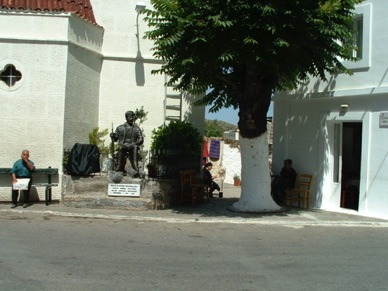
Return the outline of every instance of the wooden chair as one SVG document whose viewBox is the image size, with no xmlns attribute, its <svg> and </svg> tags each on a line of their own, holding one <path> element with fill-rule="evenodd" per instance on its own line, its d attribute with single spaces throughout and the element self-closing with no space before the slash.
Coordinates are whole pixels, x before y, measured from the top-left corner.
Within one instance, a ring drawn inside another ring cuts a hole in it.
<svg viewBox="0 0 388 291">
<path fill-rule="evenodd" d="M 303 208 L 309 208 L 310 202 L 310 190 L 312 182 L 313 176 L 308 174 L 298 174 L 297 176 L 296 183 L 296 187 L 292 189 L 287 189 L 285 193 L 284 201 L 284 205 L 287 206 L 293 207 L 295 202 L 298 202 L 298 207 L 301 207 L 301 201 L 303 205 Z"/>
<path fill-rule="evenodd" d="M 185 198 L 189 198 L 193 206 L 198 203 L 199 203 L 203 202 L 203 198 L 206 193 L 205 192 L 205 185 L 199 181 L 196 177 L 196 174 L 194 170 L 181 170 L 180 172 L 181 186 L 180 205 L 184 202 Z"/>
<path fill-rule="evenodd" d="M 203 184 L 204 190 L 204 196 L 208 197 L 207 198 L 207 201 L 210 202 L 210 186 L 206 184 Z"/>
</svg>

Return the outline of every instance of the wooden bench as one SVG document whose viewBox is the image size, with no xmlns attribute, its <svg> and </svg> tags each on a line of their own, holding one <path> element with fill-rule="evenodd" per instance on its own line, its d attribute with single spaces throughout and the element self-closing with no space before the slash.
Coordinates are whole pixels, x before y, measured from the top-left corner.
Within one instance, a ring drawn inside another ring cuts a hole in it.
<svg viewBox="0 0 388 291">
<path fill-rule="evenodd" d="M 36 168 L 32 174 L 33 177 L 37 175 L 41 176 L 46 175 L 47 177 L 47 183 L 33 183 L 32 186 L 39 187 L 45 187 L 45 204 L 48 205 L 51 203 L 52 199 L 52 187 L 58 186 L 58 183 L 52 183 L 52 175 L 58 175 L 58 169 L 49 167 L 47 168 Z M 0 168 L 0 174 L 6 174 L 10 175 L 11 168 Z"/>
</svg>

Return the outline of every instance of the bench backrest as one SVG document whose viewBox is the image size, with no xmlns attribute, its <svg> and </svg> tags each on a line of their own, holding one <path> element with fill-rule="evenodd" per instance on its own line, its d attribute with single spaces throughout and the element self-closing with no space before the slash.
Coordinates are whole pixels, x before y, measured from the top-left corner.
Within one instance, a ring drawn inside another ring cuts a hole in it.
<svg viewBox="0 0 388 291">
<path fill-rule="evenodd" d="M 33 176 L 34 174 L 39 175 L 57 175 L 58 173 L 58 168 L 36 168 L 34 172 L 33 171 Z M 0 174 L 9 174 L 11 170 L 11 168 L 0 168 Z"/>
</svg>

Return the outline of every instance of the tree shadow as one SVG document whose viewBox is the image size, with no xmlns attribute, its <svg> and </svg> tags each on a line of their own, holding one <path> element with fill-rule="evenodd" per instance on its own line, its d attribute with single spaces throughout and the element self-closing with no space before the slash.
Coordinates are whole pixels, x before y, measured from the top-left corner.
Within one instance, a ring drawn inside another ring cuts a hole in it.
<svg viewBox="0 0 388 291">
<path fill-rule="evenodd" d="M 193 206 L 188 202 L 181 205 L 172 206 L 169 210 L 173 213 L 177 214 L 186 215 L 193 215 L 206 218 L 220 218 L 218 219 L 227 218 L 266 218 L 270 217 L 277 218 L 285 218 L 291 215 L 299 215 L 303 212 L 309 211 L 309 210 L 284 207 L 279 211 L 275 212 L 263 212 L 259 213 L 247 212 L 238 212 L 231 210 L 232 206 L 235 202 L 239 201 L 239 198 L 213 198 L 209 200 L 211 201 L 204 200 L 204 202 Z"/>
</svg>

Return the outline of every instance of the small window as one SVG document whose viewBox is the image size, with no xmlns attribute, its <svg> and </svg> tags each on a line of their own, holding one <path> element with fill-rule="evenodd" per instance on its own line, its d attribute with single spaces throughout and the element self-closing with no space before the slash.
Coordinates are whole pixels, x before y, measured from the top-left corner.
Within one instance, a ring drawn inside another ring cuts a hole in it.
<svg viewBox="0 0 388 291">
<path fill-rule="evenodd" d="M 344 61 L 343 64 L 346 68 L 353 70 L 367 70 L 371 65 L 371 43 L 371 13 L 372 7 L 370 3 L 369 4 L 361 5 L 356 7 L 354 12 L 353 21 L 353 28 L 354 32 L 353 37 L 353 44 L 357 48 L 351 52 L 352 56 L 358 59 L 356 62 Z"/>
<path fill-rule="evenodd" d="M 353 19 L 353 31 L 354 29 L 353 38 L 353 44 L 356 48 L 357 49 L 353 50 L 353 54 L 352 56 L 359 59 L 362 59 L 363 55 L 363 19 L 362 15 L 359 15 Z"/>
<path fill-rule="evenodd" d="M 17 82 L 21 80 L 22 76 L 21 72 L 16 69 L 14 65 L 10 64 L 8 65 L 6 65 L 3 71 L 0 71 L 0 80 L 5 83 L 8 87 L 13 87 L 16 83 Z"/>
</svg>

